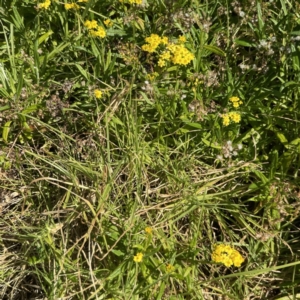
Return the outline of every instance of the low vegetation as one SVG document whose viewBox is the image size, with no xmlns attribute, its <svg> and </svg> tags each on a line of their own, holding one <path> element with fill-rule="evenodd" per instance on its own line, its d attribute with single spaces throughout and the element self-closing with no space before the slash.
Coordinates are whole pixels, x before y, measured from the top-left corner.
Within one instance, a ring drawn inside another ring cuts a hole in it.
<svg viewBox="0 0 300 300">
<path fill-rule="evenodd" d="M 5 300 L 32 299 L 131 299 L 199 299 L 209 300 L 300 299 L 300 217 L 300 6 L 297 0 L 242 1 L 150 0 L 86 0 L 70 1 L 0 0 L 0 182 L 0 298 Z"/>
</svg>

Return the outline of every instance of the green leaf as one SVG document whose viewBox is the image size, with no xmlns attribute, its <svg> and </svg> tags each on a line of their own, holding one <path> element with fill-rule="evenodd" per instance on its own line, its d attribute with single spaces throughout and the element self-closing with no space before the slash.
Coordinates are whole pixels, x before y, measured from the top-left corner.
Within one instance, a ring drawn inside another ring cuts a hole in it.
<svg viewBox="0 0 300 300">
<path fill-rule="evenodd" d="M 49 60 L 50 60 L 56 56 L 54 55 L 56 55 L 61 52 L 67 47 L 70 45 L 70 42 L 66 42 L 68 43 L 61 43 L 59 46 L 55 47 L 55 48 L 50 54 L 49 52 L 48 59 Z"/>
<path fill-rule="evenodd" d="M 85 72 L 87 71 L 83 69 L 79 64 L 75 64 L 76 68 L 77 67 L 80 72 L 85 78 L 86 79 L 89 81 L 89 77 L 87 72 Z"/>
<path fill-rule="evenodd" d="M 122 269 L 124 266 L 126 262 L 124 262 L 118 266 L 118 267 L 105 279 L 109 281 L 113 279 L 118 276 L 118 275 L 122 273 L 123 275 L 123 271 Z"/>
<path fill-rule="evenodd" d="M 300 138 L 296 138 L 296 139 L 290 142 L 290 145 L 299 145 L 300 143 Z"/>
<path fill-rule="evenodd" d="M 288 16 L 287 15 L 288 11 L 287 13 L 286 1 L 284 0 L 280 0 L 283 12 L 284 12 L 284 16 Z"/>
<path fill-rule="evenodd" d="M 252 171 L 255 173 L 257 177 L 261 180 L 263 184 L 265 184 L 269 182 L 268 178 L 261 172 L 257 170 Z"/>
<path fill-rule="evenodd" d="M 11 127 L 10 126 L 12 122 L 13 121 L 9 121 L 7 122 L 6 122 L 3 128 L 2 137 L 5 143 L 6 142 L 7 144 L 8 140 L 8 135 Z"/>
<path fill-rule="evenodd" d="M 159 292 L 156 299 L 159 300 L 164 299 L 161 297 L 163 297 L 165 290 L 165 283 L 163 280 L 160 285 Z"/>
<path fill-rule="evenodd" d="M 221 146 L 216 144 L 209 141 L 204 138 L 202 138 L 202 140 L 207 146 L 217 149 L 221 149 L 222 147 Z"/>
<path fill-rule="evenodd" d="M 13 13 L 12 18 L 16 27 L 18 30 L 22 30 L 24 27 L 23 21 L 16 7 L 14 6 L 11 8 L 13 9 Z"/>
<path fill-rule="evenodd" d="M 117 256 L 124 256 L 125 254 L 125 253 L 119 250 L 117 250 L 114 249 L 110 251 L 115 254 Z"/>
<path fill-rule="evenodd" d="M 25 115 L 36 111 L 39 109 L 39 105 L 35 104 L 36 105 L 32 105 L 24 109 L 24 110 L 20 113 Z"/>
<path fill-rule="evenodd" d="M 118 29 L 111 29 L 108 31 L 108 35 L 111 36 L 125 36 L 127 35 L 126 31 Z"/>
<path fill-rule="evenodd" d="M 300 35 L 300 31 L 293 31 L 289 34 L 294 35 Z"/>
<path fill-rule="evenodd" d="M 111 61 L 111 50 L 109 49 L 106 56 L 105 62 L 104 71 L 107 71 L 110 65 Z"/>
<path fill-rule="evenodd" d="M 186 125 L 199 129 L 203 129 L 203 126 L 201 124 L 193 122 L 191 122 L 187 120 L 182 120 Z"/>
<path fill-rule="evenodd" d="M 290 166 L 296 155 L 292 152 L 290 151 L 285 152 L 281 157 L 281 160 L 282 170 L 284 174 L 286 174 Z"/>
<path fill-rule="evenodd" d="M 278 152 L 277 150 L 273 150 L 271 154 L 271 163 L 270 172 L 270 176 L 269 176 L 271 179 L 274 178 L 276 170 L 277 170 L 278 164 Z"/>
<path fill-rule="evenodd" d="M 275 132 L 278 138 L 283 145 L 287 145 L 288 144 L 288 140 L 286 138 L 284 134 L 278 131 Z"/>
<path fill-rule="evenodd" d="M 246 40 L 235 39 L 235 44 L 247 47 L 253 47 L 256 45 L 250 42 L 244 41 Z"/>
<path fill-rule="evenodd" d="M 1 107 L 0 108 L 0 113 L 2 111 L 9 110 L 10 109 L 10 105 L 6 105 Z"/>
<path fill-rule="evenodd" d="M 38 41 L 38 45 L 40 45 L 46 40 L 53 34 L 53 31 L 51 30 L 49 31 L 41 36 L 42 37 L 39 37 Z"/>
<path fill-rule="evenodd" d="M 133 20 L 133 25 L 138 29 L 142 31 L 144 31 L 145 27 L 144 26 L 144 22 L 141 18 L 137 17 L 137 18 L 134 22 Z"/>
<path fill-rule="evenodd" d="M 211 52 L 224 57 L 226 56 L 225 52 L 221 50 L 221 49 L 216 46 L 210 45 L 204 45 L 204 49 L 205 49 Z"/>
</svg>

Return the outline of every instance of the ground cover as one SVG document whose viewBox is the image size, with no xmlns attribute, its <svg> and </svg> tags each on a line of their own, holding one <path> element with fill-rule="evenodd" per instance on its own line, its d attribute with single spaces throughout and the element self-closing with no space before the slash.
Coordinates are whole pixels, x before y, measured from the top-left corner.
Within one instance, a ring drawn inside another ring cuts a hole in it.
<svg viewBox="0 0 300 300">
<path fill-rule="evenodd" d="M 0 299 L 9 299 L 252 299 L 300 299 L 299 219 L 300 205 L 300 127 L 299 123 L 300 85 L 300 7 L 298 1 L 238 1 L 148 0 L 66 1 L 0 0 L 0 231 Z"/>
</svg>

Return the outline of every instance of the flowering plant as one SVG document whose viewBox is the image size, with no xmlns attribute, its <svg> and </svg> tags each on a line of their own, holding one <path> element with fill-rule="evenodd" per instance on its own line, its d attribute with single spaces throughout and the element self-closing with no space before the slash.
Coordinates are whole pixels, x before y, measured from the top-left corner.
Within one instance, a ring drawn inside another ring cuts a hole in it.
<svg viewBox="0 0 300 300">
<path fill-rule="evenodd" d="M 239 268 L 244 261 L 244 259 L 240 253 L 229 245 L 221 244 L 220 245 L 216 245 L 212 254 L 211 257 L 213 261 L 218 263 L 222 263 L 227 267 L 229 267 L 233 265 Z"/>
</svg>

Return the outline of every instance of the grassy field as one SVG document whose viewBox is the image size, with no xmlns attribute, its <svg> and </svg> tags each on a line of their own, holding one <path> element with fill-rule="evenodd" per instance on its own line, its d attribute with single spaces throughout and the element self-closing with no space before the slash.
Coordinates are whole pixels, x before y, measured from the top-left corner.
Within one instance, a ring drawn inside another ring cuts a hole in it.
<svg viewBox="0 0 300 300">
<path fill-rule="evenodd" d="M 249 300 L 260 299 L 289 300 L 300 299 L 300 5 L 297 0 L 242 1 L 150 0 L 88 0 L 70 1 L 0 0 L 0 291 L 0 300 L 149 299 Z"/>
</svg>

